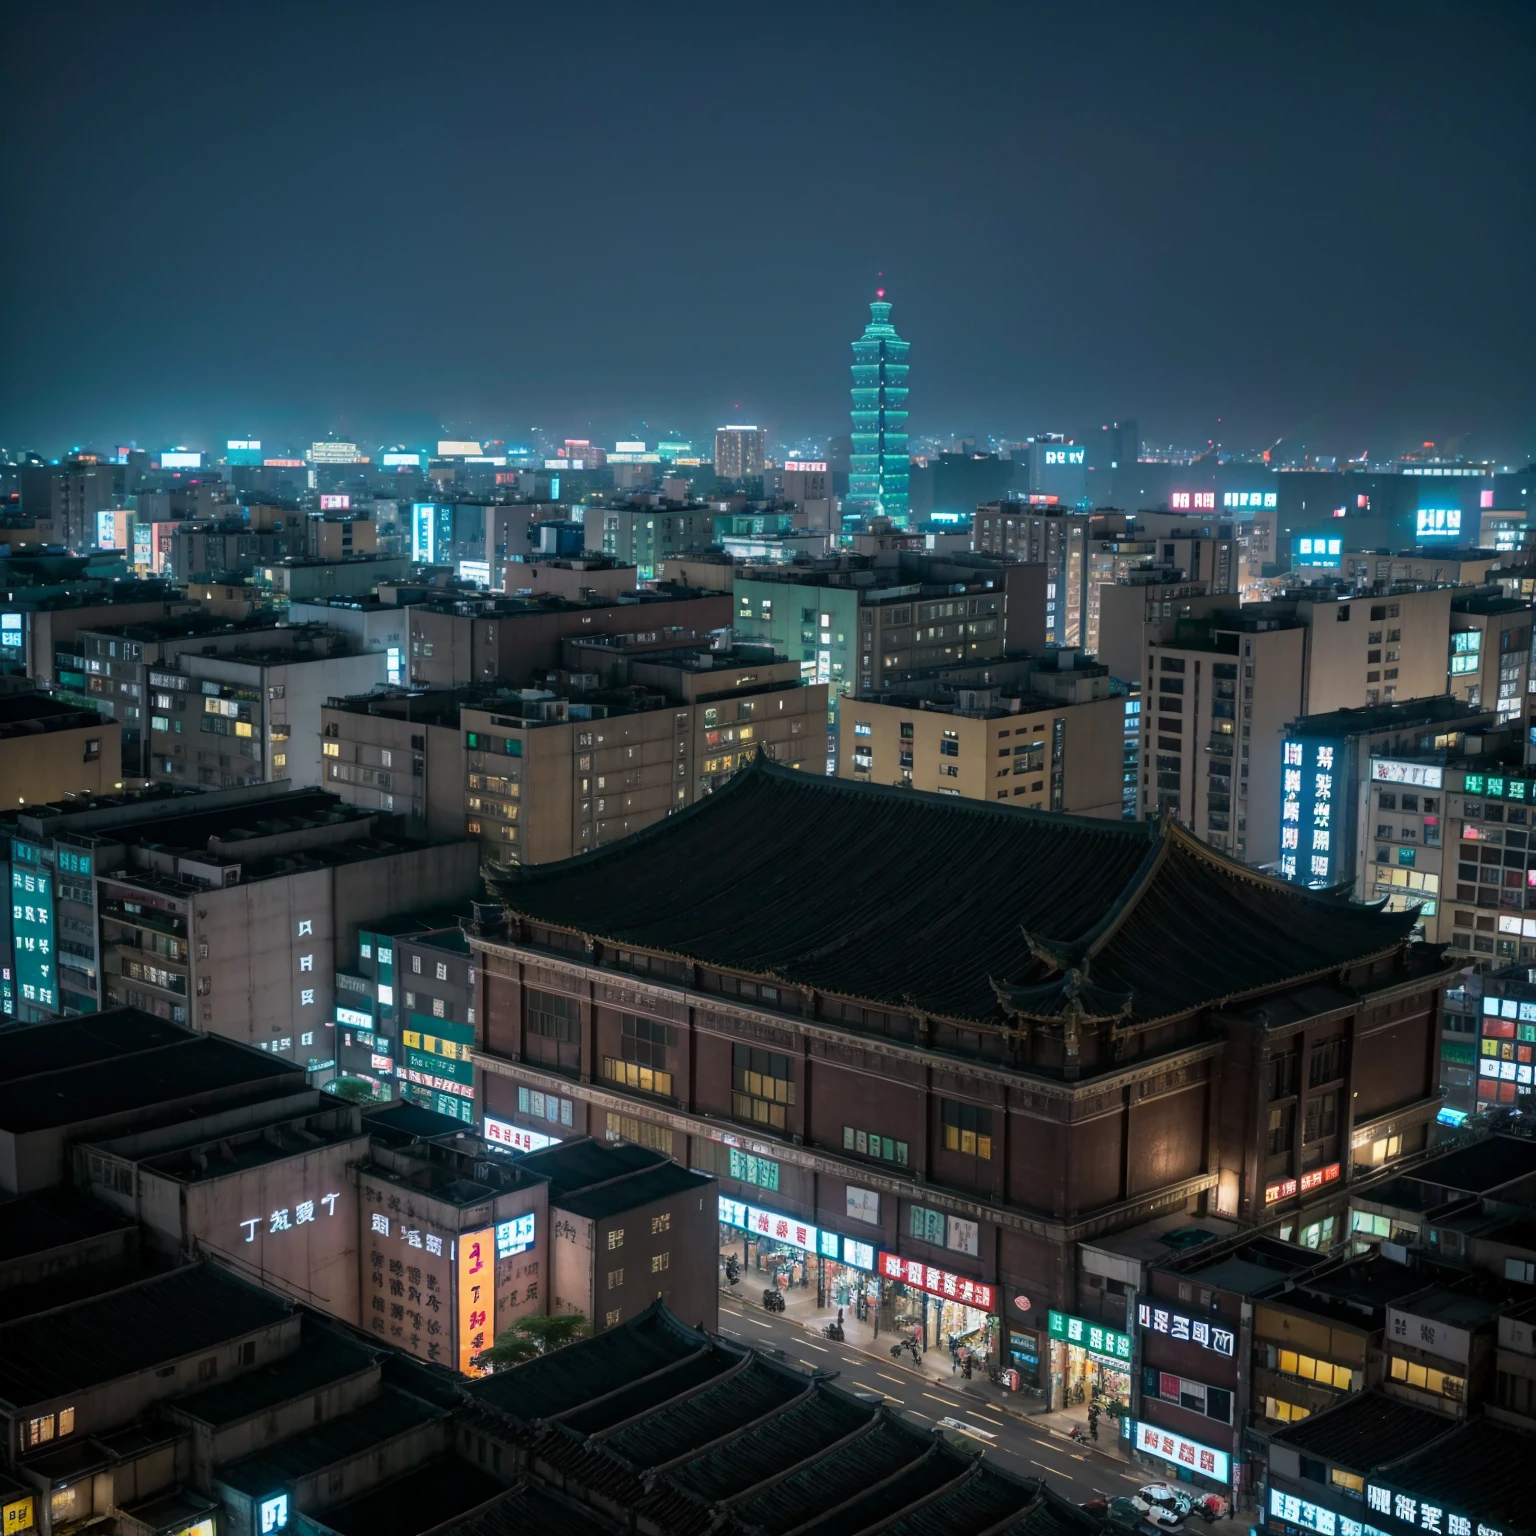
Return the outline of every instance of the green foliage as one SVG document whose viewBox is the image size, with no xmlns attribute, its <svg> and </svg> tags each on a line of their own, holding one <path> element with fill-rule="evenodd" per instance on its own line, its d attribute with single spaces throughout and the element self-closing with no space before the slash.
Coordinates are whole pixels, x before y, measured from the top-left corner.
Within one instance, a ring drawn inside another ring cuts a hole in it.
<svg viewBox="0 0 1536 1536">
<path fill-rule="evenodd" d="M 371 1103 L 377 1101 L 378 1095 L 373 1085 L 363 1080 L 354 1078 L 337 1078 L 325 1086 L 327 1091 L 339 1098 L 356 1103 Z"/>
<path fill-rule="evenodd" d="M 554 1351 L 589 1335 L 591 1331 L 588 1321 L 583 1314 L 562 1314 L 549 1316 L 529 1316 L 519 1319 L 499 1335 L 492 1346 L 476 1356 L 476 1363 L 502 1369 L 517 1365 Z"/>
</svg>

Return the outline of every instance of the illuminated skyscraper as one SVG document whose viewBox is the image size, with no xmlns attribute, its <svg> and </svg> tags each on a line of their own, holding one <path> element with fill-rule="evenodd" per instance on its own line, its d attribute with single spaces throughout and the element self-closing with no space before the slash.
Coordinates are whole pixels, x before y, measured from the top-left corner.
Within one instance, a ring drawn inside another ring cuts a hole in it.
<svg viewBox="0 0 1536 1536">
<path fill-rule="evenodd" d="M 847 512 L 861 516 L 883 516 L 904 527 L 909 515 L 909 466 L 906 404 L 909 344 L 898 337 L 889 320 L 891 306 L 882 287 L 870 305 L 871 318 L 862 336 L 853 342 L 852 420 L 849 492 L 845 504 Z"/>
</svg>

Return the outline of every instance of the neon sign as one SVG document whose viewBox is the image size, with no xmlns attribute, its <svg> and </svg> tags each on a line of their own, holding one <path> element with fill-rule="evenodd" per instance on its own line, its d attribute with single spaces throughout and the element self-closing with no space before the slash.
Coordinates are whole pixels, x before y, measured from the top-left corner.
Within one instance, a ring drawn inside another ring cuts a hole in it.
<svg viewBox="0 0 1536 1536">
<path fill-rule="evenodd" d="M 1461 509 L 1454 508 L 1420 508 L 1417 513 L 1416 533 L 1419 538 L 1453 538 L 1461 536 Z"/>
<path fill-rule="evenodd" d="M 1215 510 L 1215 492 L 1175 492 L 1170 495 L 1169 502 L 1171 510 Z"/>
</svg>

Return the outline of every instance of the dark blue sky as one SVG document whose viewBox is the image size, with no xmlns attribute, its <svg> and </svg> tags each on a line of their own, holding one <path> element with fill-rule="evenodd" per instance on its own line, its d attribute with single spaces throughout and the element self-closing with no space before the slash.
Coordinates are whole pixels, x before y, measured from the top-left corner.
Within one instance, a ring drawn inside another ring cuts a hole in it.
<svg viewBox="0 0 1536 1536">
<path fill-rule="evenodd" d="M 250 430 L 273 442 L 333 430 L 365 439 L 519 433 L 703 432 L 726 419 L 759 419 L 779 438 L 844 430 L 848 355 L 878 268 L 886 272 L 899 330 L 913 343 L 913 432 L 1082 431 L 1117 414 L 1137 416 L 1146 439 L 1260 444 L 1298 434 L 1323 452 L 1393 451 L 1427 438 L 1511 457 L 1536 453 L 1536 342 L 1531 279 L 1536 220 L 1536 5 L 1512 4 L 777 6 L 212 4 L 78 5 L 53 0 L 11 9 L 2 154 L 8 226 L 0 250 L 0 446 L 54 450 L 73 441 L 210 444 Z"/>
</svg>

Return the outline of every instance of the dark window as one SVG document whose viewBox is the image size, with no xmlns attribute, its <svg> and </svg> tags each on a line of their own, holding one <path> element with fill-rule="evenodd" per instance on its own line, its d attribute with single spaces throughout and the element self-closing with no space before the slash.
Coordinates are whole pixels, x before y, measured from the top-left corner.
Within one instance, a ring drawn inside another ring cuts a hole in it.
<svg viewBox="0 0 1536 1536">
<path fill-rule="evenodd" d="M 1268 1113 L 1267 1154 L 1274 1155 L 1292 1150 L 1293 1138 L 1294 1110 L 1292 1106 L 1272 1107 Z"/>
<path fill-rule="evenodd" d="M 1303 1142 L 1310 1143 L 1334 1134 L 1337 1121 L 1338 1094 L 1335 1089 L 1307 1100 Z"/>
<path fill-rule="evenodd" d="M 1315 1086 L 1339 1079 L 1343 1075 L 1344 1040 L 1342 1034 L 1316 1043 L 1313 1048 L 1309 1072 L 1309 1086 Z"/>
<path fill-rule="evenodd" d="M 1159 662 L 1160 670 L 1165 672 L 1184 673 L 1186 669 L 1185 659 L 1164 657 Z"/>
<path fill-rule="evenodd" d="M 1299 1470 L 1301 1478 L 1325 1486 L 1328 1482 L 1326 1462 L 1318 1459 L 1301 1456 L 1299 1460 Z"/>
<path fill-rule="evenodd" d="M 1297 1070 L 1297 1054 L 1293 1049 L 1272 1057 L 1268 1062 L 1269 1083 L 1269 1099 L 1289 1097 L 1296 1092 Z"/>
<path fill-rule="evenodd" d="M 941 1101 L 941 1117 L 945 1149 L 990 1159 L 992 1148 L 992 1111 L 972 1105 L 946 1099 Z"/>
<path fill-rule="evenodd" d="M 528 1053 L 531 1060 L 569 1071 L 579 1071 L 581 1063 L 581 1044 L 579 1003 L 576 999 L 528 988 L 527 995 L 527 1025 Z"/>
<path fill-rule="evenodd" d="M 732 1113 L 736 1118 L 768 1125 L 780 1130 L 786 1129 L 786 1107 L 795 1103 L 791 1057 L 741 1045 L 734 1045 L 733 1050 L 733 1080 Z"/>
</svg>

